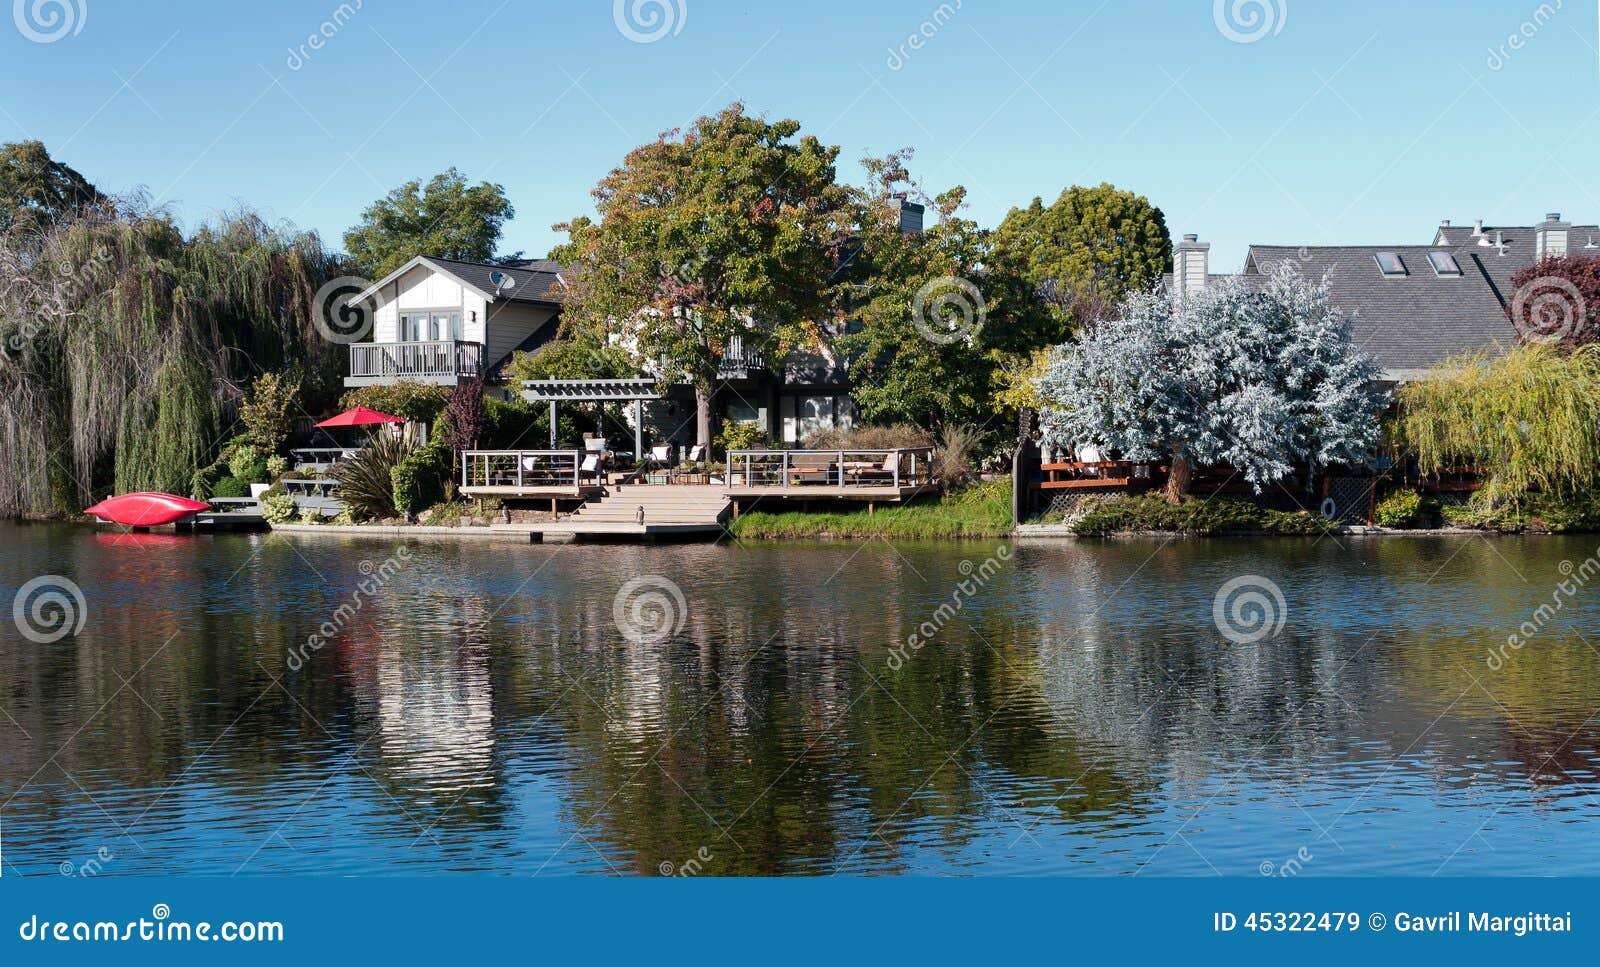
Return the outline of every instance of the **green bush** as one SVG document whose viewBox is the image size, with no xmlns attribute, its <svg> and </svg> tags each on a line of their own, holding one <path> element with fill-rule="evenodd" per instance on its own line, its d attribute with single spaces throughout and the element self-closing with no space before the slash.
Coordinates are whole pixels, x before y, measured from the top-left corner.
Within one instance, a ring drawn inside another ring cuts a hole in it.
<svg viewBox="0 0 1600 967">
<path fill-rule="evenodd" d="M 391 385 L 360 387 L 346 391 L 340 399 L 340 407 L 347 410 L 361 405 L 388 414 L 404 417 L 409 420 L 431 424 L 438 418 L 449 397 L 450 388 L 408 381 L 402 381 Z"/>
<path fill-rule="evenodd" d="M 1385 528 L 1404 528 L 1416 526 L 1422 513 L 1424 499 L 1418 492 L 1410 490 L 1401 490 L 1390 494 L 1379 502 L 1374 511 L 1374 523 Z"/>
<path fill-rule="evenodd" d="M 770 446 L 770 438 L 766 431 L 759 424 L 725 421 L 713 441 L 715 453 L 724 454 L 730 450 L 760 449 Z"/>
<path fill-rule="evenodd" d="M 1528 512 L 1552 532 L 1592 531 L 1600 530 L 1600 492 L 1590 492 L 1567 496 L 1537 494 L 1529 501 Z"/>
<path fill-rule="evenodd" d="M 266 459 L 258 449 L 251 445 L 244 445 L 235 449 L 228 459 L 228 468 L 231 476 L 247 482 L 263 482 L 267 474 Z"/>
<path fill-rule="evenodd" d="M 287 458 L 276 454 L 267 458 L 265 462 L 265 468 L 269 481 L 275 482 L 285 476 L 289 470 L 289 462 Z"/>
<path fill-rule="evenodd" d="M 263 519 L 270 524 L 279 524 L 286 523 L 293 519 L 297 511 L 297 507 L 293 498 L 282 490 L 269 490 L 262 495 L 259 501 Z"/>
<path fill-rule="evenodd" d="M 1073 532 L 1083 536 L 1102 536 L 1119 532 L 1158 531 L 1210 534 L 1252 532 L 1289 535 L 1311 535 L 1325 533 L 1336 525 L 1315 514 L 1270 510 L 1245 500 L 1218 498 L 1188 498 L 1178 505 L 1172 505 L 1158 494 L 1112 497 L 1099 504 L 1071 525 Z"/>
<path fill-rule="evenodd" d="M 410 515 L 433 505 L 442 498 L 446 478 L 450 471 L 451 451 L 438 442 L 413 451 L 390 470 L 394 506 L 401 514 Z"/>
<path fill-rule="evenodd" d="M 216 481 L 210 488 L 209 498 L 232 498 L 247 497 L 249 493 L 249 482 L 233 476 L 226 476 Z"/>
</svg>

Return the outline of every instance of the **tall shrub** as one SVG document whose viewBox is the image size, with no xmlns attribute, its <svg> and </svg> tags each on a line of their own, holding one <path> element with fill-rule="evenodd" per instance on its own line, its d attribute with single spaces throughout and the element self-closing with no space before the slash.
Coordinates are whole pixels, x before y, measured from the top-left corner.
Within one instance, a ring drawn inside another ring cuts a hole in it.
<svg viewBox="0 0 1600 967">
<path fill-rule="evenodd" d="M 1570 493 L 1594 486 L 1600 472 L 1600 348 L 1586 348 L 1570 354 L 1549 346 L 1528 346 L 1502 357 L 1474 356 L 1456 360 L 1438 378 L 1410 383 L 1401 389 L 1395 431 L 1397 442 L 1413 451 L 1423 474 L 1462 469 L 1477 469 L 1485 474 L 1490 497 L 1518 500 L 1531 489 Z"/>
</svg>

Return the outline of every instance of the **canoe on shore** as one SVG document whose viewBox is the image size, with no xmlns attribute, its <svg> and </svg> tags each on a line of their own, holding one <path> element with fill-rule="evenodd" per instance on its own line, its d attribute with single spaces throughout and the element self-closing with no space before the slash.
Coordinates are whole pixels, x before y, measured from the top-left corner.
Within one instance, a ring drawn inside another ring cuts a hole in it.
<svg viewBox="0 0 1600 967">
<path fill-rule="evenodd" d="M 133 527 L 152 527 L 171 524 L 209 508 L 209 504 L 170 494 L 155 492 L 138 492 L 111 497 L 86 509 L 85 513 L 110 522 Z"/>
</svg>

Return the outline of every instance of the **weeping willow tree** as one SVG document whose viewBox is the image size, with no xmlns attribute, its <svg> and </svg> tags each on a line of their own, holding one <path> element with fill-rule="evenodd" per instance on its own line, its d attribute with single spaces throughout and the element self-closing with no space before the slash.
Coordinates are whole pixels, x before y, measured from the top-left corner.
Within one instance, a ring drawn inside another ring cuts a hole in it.
<svg viewBox="0 0 1600 967">
<path fill-rule="evenodd" d="M 1546 346 L 1525 346 L 1504 357 L 1471 357 L 1455 361 L 1437 378 L 1408 384 L 1400 390 L 1394 432 L 1397 442 L 1413 451 L 1424 474 L 1468 468 L 1477 469 L 1487 477 L 1485 488 L 1490 498 L 1517 501 L 1532 490 L 1571 495 L 1600 483 L 1600 346 L 1569 352 Z"/>
<path fill-rule="evenodd" d="M 0 241 L 0 515 L 35 513 L 73 513 L 107 491 L 158 490 L 185 492 L 192 472 L 210 462 L 235 426 L 243 389 L 259 372 L 298 369 L 312 406 L 334 394 L 342 357 L 313 323 L 313 297 L 323 281 L 341 273 L 338 258 L 324 251 L 316 235 L 274 227 L 249 212 L 232 213 L 186 238 L 166 215 L 135 199 L 94 204 L 43 228 L 14 223 Z"/>
</svg>

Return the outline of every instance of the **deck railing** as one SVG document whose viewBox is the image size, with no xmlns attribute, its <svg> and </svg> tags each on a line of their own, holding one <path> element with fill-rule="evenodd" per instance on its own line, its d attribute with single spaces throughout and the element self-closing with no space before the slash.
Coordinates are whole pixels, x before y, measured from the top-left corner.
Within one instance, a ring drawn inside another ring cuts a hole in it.
<svg viewBox="0 0 1600 967">
<path fill-rule="evenodd" d="M 578 450 L 520 450 L 486 451 L 471 450 L 462 452 L 462 487 L 509 487 L 522 489 L 541 487 L 581 487 L 583 483 L 583 452 Z"/>
<path fill-rule="evenodd" d="M 483 346 L 477 342 L 443 341 L 385 343 L 350 343 L 350 377 L 355 378 L 395 377 L 400 378 L 475 377 L 481 373 L 483 362 Z"/>
<path fill-rule="evenodd" d="M 932 483 L 932 447 L 871 450 L 730 450 L 728 456 L 728 485 L 733 488 L 754 487 L 804 488 L 811 485 L 843 488 L 888 487 L 900 488 L 923 486 Z"/>
</svg>

